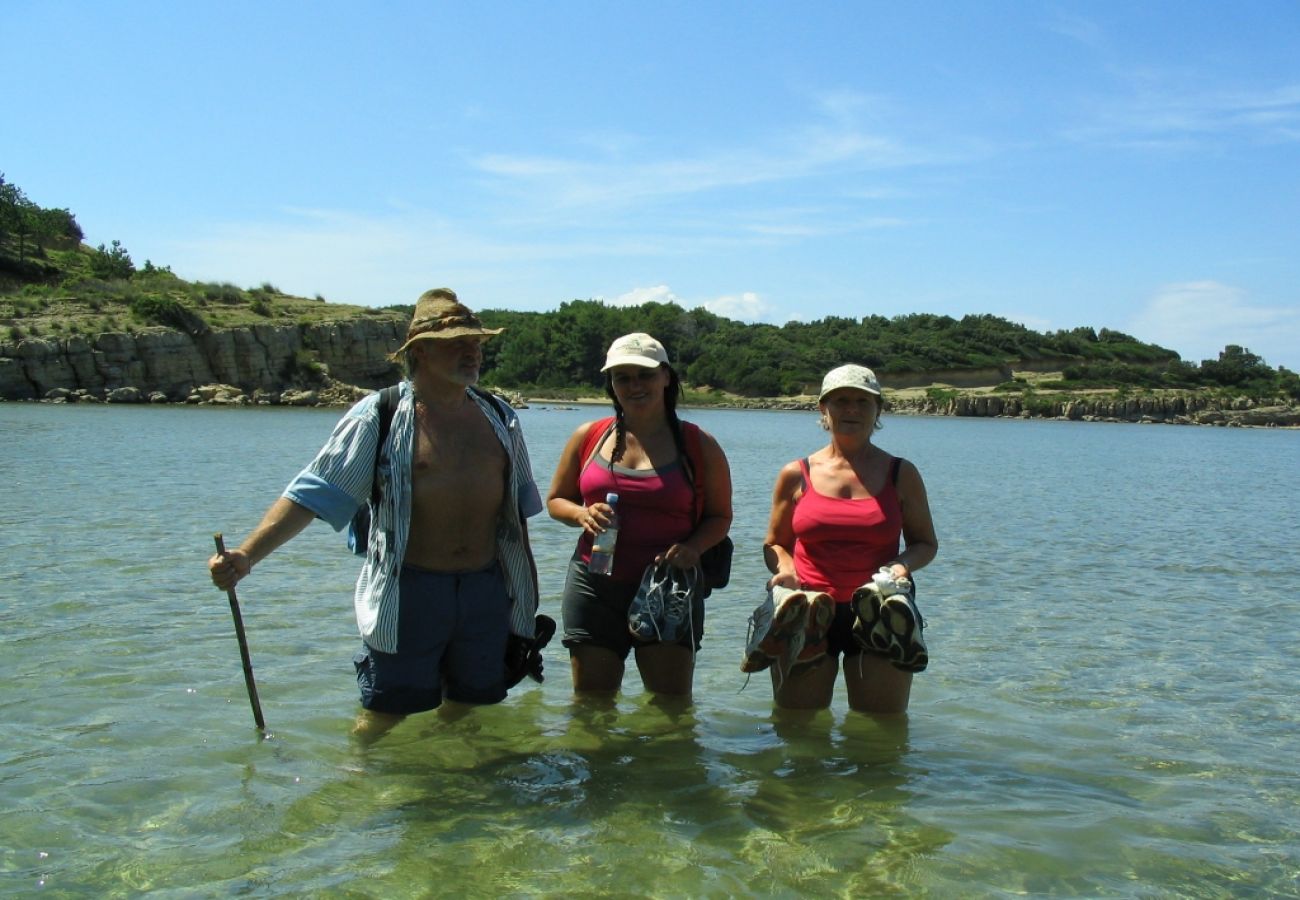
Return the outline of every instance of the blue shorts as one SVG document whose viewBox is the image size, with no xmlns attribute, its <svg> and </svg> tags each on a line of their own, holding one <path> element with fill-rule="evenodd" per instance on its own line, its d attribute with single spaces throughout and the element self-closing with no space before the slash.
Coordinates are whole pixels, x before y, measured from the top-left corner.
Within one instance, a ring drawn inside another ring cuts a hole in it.
<svg viewBox="0 0 1300 900">
<path fill-rule="evenodd" d="M 499 566 L 495 562 L 485 570 L 468 573 L 437 573 L 405 565 L 400 572 L 398 652 L 390 655 L 365 645 L 354 659 L 363 708 L 401 715 L 437 708 L 444 698 L 467 704 L 495 704 L 506 698 L 505 661 L 510 601 Z"/>
<path fill-rule="evenodd" d="M 619 582 L 604 576 L 590 574 L 586 563 L 576 558 L 570 561 L 562 602 L 564 635 L 563 644 L 570 649 L 585 644 L 609 649 L 625 660 L 633 648 L 650 645 L 633 637 L 628 626 L 629 609 L 640 587 L 639 582 Z M 684 635 L 677 643 L 698 651 L 701 645 L 705 619 L 703 598 L 695 597 L 692 606 L 693 634 Z"/>
</svg>

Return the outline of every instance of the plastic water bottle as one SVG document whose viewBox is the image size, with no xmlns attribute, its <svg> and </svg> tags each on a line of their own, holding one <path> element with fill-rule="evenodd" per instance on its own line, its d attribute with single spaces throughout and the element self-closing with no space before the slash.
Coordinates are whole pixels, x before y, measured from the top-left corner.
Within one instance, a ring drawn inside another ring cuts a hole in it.
<svg viewBox="0 0 1300 900">
<path fill-rule="evenodd" d="M 613 569 L 614 554 L 619 530 L 619 522 L 617 511 L 618 493 L 607 493 L 605 500 L 614 511 L 611 520 L 603 532 L 595 535 L 589 563 L 589 571 L 594 574 L 609 575 Z"/>
</svg>

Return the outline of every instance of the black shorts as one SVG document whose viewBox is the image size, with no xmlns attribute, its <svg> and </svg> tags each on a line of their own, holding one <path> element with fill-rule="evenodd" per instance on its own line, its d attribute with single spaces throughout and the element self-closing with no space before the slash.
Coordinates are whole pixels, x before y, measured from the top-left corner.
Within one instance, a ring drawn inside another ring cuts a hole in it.
<svg viewBox="0 0 1300 900">
<path fill-rule="evenodd" d="M 389 654 L 365 645 L 354 659 L 363 708 L 401 715 L 437 708 L 444 698 L 467 704 L 495 704 L 506 698 L 505 659 L 510 601 L 499 566 L 495 562 L 488 569 L 471 573 L 437 573 L 406 566 L 401 570 L 397 654 Z"/>
<path fill-rule="evenodd" d="M 598 646 L 612 651 L 625 661 L 632 649 L 651 645 L 633 637 L 628 626 L 629 608 L 639 589 L 639 584 L 615 581 L 606 576 L 593 575 L 588 571 L 587 564 L 574 558 L 569 565 L 562 602 L 562 613 L 564 629 L 563 644 L 571 650 L 578 645 Z M 704 599 L 696 596 L 692 603 L 692 634 L 682 636 L 676 643 L 698 651 L 701 645 L 704 625 Z"/>
<path fill-rule="evenodd" d="M 856 616 L 850 603 L 835 603 L 835 615 L 828 634 L 828 645 L 827 654 L 833 658 L 838 658 L 841 654 L 847 659 L 861 654 L 863 649 L 854 638 L 852 629 Z"/>
</svg>

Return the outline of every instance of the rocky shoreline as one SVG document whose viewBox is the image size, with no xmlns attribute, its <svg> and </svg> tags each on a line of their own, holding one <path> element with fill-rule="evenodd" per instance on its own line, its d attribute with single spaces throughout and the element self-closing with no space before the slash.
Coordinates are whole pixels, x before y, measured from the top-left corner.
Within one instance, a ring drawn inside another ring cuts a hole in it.
<svg viewBox="0 0 1300 900">
<path fill-rule="evenodd" d="M 1262 404 L 1248 397 L 1223 397 L 1204 392 L 1165 392 L 1156 394 L 1122 397 L 1113 392 L 1102 395 L 1067 395 L 1027 399 L 979 391 L 942 390 L 939 400 L 910 390 L 896 394 L 885 388 L 887 414 L 988 418 L 1051 419 L 1055 420 L 1143 424 L 1199 425 L 1229 427 L 1267 427 L 1300 428 L 1300 407 L 1284 403 Z M 815 397 L 746 400 L 727 405 L 730 409 L 816 410 Z"/>
<path fill-rule="evenodd" d="M 893 396 L 886 388 L 887 412 L 892 415 L 920 415 L 981 418 L 1051 419 L 1065 421 L 1246 427 L 1300 428 L 1300 408 L 1283 404 L 1262 405 L 1247 397 L 1222 398 L 1192 393 L 1134 397 L 1063 397 L 1026 403 L 1022 398 L 970 392 L 936 401 L 926 397 Z M 173 398 L 160 391 L 147 392 L 131 386 L 98 393 L 82 389 L 54 388 L 41 398 L 26 398 L 26 402 L 61 404 L 178 404 L 208 406 L 346 407 L 365 396 L 371 389 L 335 381 L 320 387 L 245 391 L 231 384 L 210 384 L 196 387 L 182 399 Z M 818 408 L 814 397 L 732 399 L 696 408 L 803 411 L 812 412 Z M 496 389 L 496 393 L 517 409 L 535 405 L 559 409 L 607 404 L 603 398 L 564 399 L 527 397 L 516 391 Z"/>
<path fill-rule="evenodd" d="M 401 323 L 362 318 L 322 324 L 256 326 L 191 333 L 161 328 L 133 334 L 112 333 L 0 342 L 0 400 L 57 403 L 178 404 L 222 406 L 346 406 L 399 377 L 399 370 L 387 356 L 401 342 Z M 1251 427 L 1300 428 L 1300 407 L 1282 400 L 1270 403 L 1208 392 L 1170 391 L 1129 394 L 1110 392 L 1004 394 L 973 386 L 935 385 L 928 388 L 912 383 L 885 387 L 889 413 L 896 414 Z M 790 410 L 815 410 L 815 397 L 753 399 L 728 396 L 705 405 L 715 408 Z M 517 392 L 499 391 L 516 408 L 528 405 Z M 539 401 L 556 405 L 581 404 L 585 401 Z"/>
</svg>

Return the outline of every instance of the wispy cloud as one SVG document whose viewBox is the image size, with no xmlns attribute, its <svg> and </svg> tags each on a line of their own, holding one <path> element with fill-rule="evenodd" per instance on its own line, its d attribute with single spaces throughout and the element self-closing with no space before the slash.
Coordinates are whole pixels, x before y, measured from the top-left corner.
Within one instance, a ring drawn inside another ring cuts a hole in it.
<svg viewBox="0 0 1300 900">
<path fill-rule="evenodd" d="M 1111 98 L 1094 102 L 1091 121 L 1069 130 L 1067 135 L 1074 140 L 1160 148 L 1192 148 L 1207 139 L 1222 137 L 1272 143 L 1291 143 L 1300 141 L 1300 84 L 1287 84 L 1250 90 L 1194 91 L 1147 84 L 1136 87 L 1132 95 L 1118 100 Z"/>
<path fill-rule="evenodd" d="M 951 142 L 941 152 L 914 145 L 875 122 L 864 124 L 864 119 L 879 119 L 887 104 L 879 98 L 851 91 L 835 91 L 812 97 L 810 119 L 783 129 L 771 129 L 754 143 L 720 144 L 664 156 L 653 155 L 663 142 L 634 140 L 624 135 L 618 140 L 576 141 L 571 155 L 519 155 L 487 153 L 472 158 L 469 165 L 492 180 L 496 189 L 554 206 L 612 208 L 750 186 L 776 184 L 814 177 L 902 168 L 955 160 L 971 149 L 954 149 L 960 142 Z"/>
<path fill-rule="evenodd" d="M 1093 49 L 1103 47 L 1105 35 L 1101 27 L 1094 21 L 1073 13 L 1058 10 L 1046 23 L 1047 29 Z"/>
<path fill-rule="evenodd" d="M 1138 338 L 1177 350 L 1183 358 L 1194 362 L 1215 358 L 1226 345 L 1233 344 L 1243 346 L 1263 357 L 1271 366 L 1286 365 L 1291 369 L 1300 364 L 1300 306 L 1280 307 L 1257 305 L 1239 288 L 1213 281 L 1200 281 L 1163 285 L 1130 322 L 1129 329 Z"/>
</svg>

